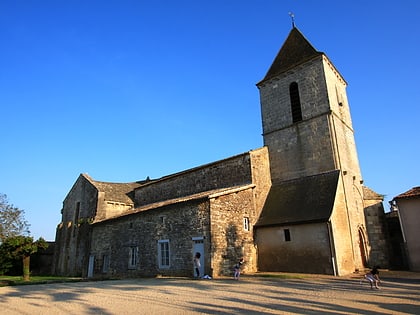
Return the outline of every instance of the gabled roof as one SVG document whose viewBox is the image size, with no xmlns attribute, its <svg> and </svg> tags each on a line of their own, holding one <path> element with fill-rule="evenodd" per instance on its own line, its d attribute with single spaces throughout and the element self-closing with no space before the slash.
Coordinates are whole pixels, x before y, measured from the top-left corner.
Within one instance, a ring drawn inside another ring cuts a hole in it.
<svg viewBox="0 0 420 315">
<path fill-rule="evenodd" d="M 328 222 L 333 210 L 339 177 L 339 170 L 321 174 L 283 182 L 272 186 L 267 198 L 260 217 L 256 225 L 258 227 L 280 225 L 289 225 L 322 222 Z"/>
<path fill-rule="evenodd" d="M 414 198 L 418 197 L 416 198 L 420 197 L 420 186 L 416 186 L 418 187 L 413 187 L 413 188 L 393 198 L 395 199 L 393 200 L 398 199 Z"/>
<path fill-rule="evenodd" d="M 276 57 L 270 68 L 264 78 L 259 84 L 280 74 L 290 69 L 315 57 L 322 55 L 323 53 L 317 51 L 295 26 L 290 32 L 287 38 Z"/>
<path fill-rule="evenodd" d="M 120 183 L 104 182 L 93 180 L 90 176 L 86 174 L 81 174 L 100 192 L 105 193 L 105 200 L 109 201 L 125 203 L 126 204 L 134 204 L 134 190 L 144 184 L 148 182 L 148 180 L 135 182 L 125 183 Z"/>
<path fill-rule="evenodd" d="M 383 201 L 384 200 L 384 196 L 377 193 L 368 187 L 366 186 L 362 186 L 363 192 L 363 196 L 364 200 L 379 200 Z"/>
</svg>

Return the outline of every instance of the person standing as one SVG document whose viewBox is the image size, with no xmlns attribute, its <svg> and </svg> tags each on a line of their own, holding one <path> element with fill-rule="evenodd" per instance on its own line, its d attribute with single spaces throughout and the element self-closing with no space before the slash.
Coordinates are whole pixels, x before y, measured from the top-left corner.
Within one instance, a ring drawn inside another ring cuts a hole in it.
<svg viewBox="0 0 420 315">
<path fill-rule="evenodd" d="M 193 262 L 196 274 L 196 277 L 199 278 L 200 278 L 200 270 L 201 264 L 200 260 L 201 254 L 198 252 L 197 251 L 194 257 Z"/>
</svg>

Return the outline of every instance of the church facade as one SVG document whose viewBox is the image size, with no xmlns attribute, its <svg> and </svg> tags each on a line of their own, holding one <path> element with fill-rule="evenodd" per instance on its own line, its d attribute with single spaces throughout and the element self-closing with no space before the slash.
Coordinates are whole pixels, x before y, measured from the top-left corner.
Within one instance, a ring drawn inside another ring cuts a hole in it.
<svg viewBox="0 0 420 315">
<path fill-rule="evenodd" d="M 160 178 L 130 183 L 109 183 L 97 181 L 84 174 L 80 175 L 63 202 L 62 219 L 56 231 L 56 249 L 53 266 L 53 274 L 91 277 L 124 276 L 194 276 L 192 258 L 197 251 L 201 253 L 201 275 L 207 274 L 214 277 L 232 274 L 232 266 L 241 258 L 245 259 L 244 272 L 273 271 L 344 275 L 365 267 L 369 264 L 378 264 L 379 254 L 373 257 L 369 254 L 382 252 L 381 242 L 369 242 L 365 213 L 368 207 L 382 204 L 382 196 L 371 193 L 367 204 L 364 195 L 365 191 L 359 165 L 346 90 L 346 82 L 325 54 L 316 50 L 297 28 L 293 27 L 266 75 L 257 85 L 260 95 L 264 146 L 226 159 Z"/>
</svg>

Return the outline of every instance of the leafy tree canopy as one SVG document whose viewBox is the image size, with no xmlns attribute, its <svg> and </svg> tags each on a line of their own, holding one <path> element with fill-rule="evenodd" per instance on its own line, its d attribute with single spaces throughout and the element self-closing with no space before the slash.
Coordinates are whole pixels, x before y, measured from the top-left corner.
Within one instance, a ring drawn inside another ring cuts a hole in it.
<svg viewBox="0 0 420 315">
<path fill-rule="evenodd" d="M 17 259 L 32 255 L 37 252 L 39 248 L 45 249 L 48 245 L 46 241 L 42 238 L 40 238 L 34 242 L 33 237 L 27 236 L 13 236 L 15 237 L 10 237 L 6 239 L 0 247 L 11 259 Z"/>
<path fill-rule="evenodd" d="M 33 238 L 29 236 L 18 235 L 13 237 L 6 238 L 0 246 L 0 263 L 2 264 L 0 267 L 0 273 L 4 273 L 8 271 L 13 265 L 13 261 L 18 259 L 22 260 L 23 264 L 23 276 L 24 280 L 29 280 L 30 276 L 30 256 L 35 253 L 40 249 L 44 249 L 48 247 L 48 243 L 42 238 L 40 238 L 34 242 Z"/>
<path fill-rule="evenodd" d="M 20 235 L 29 235 L 29 223 L 25 220 L 24 215 L 24 211 L 10 204 L 9 203 L 6 195 L 0 193 L 0 244 L 6 239 L 10 237 L 14 237 Z"/>
</svg>

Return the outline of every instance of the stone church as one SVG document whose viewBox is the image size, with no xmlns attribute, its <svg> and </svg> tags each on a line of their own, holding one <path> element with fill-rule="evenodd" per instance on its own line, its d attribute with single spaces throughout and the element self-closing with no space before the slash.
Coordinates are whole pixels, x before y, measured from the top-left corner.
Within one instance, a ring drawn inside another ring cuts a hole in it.
<svg viewBox="0 0 420 315">
<path fill-rule="evenodd" d="M 201 252 L 201 275 L 207 274 L 214 277 L 232 274 L 232 267 L 242 256 L 245 260 L 244 272 L 273 271 L 344 275 L 385 260 L 385 247 L 379 234 L 368 231 L 367 214 L 382 208 L 382 197 L 363 185 L 346 91 L 346 81 L 325 54 L 316 50 L 297 28 L 293 27 L 264 78 L 257 85 L 260 95 L 264 146 L 238 155 L 160 178 L 128 183 L 111 183 L 94 180 L 86 174 L 80 175 L 63 202 L 62 217 L 56 232 L 56 249 L 53 266 L 53 274 L 89 277 L 128 276 L 194 276 L 193 257 L 196 252 Z"/>
</svg>

